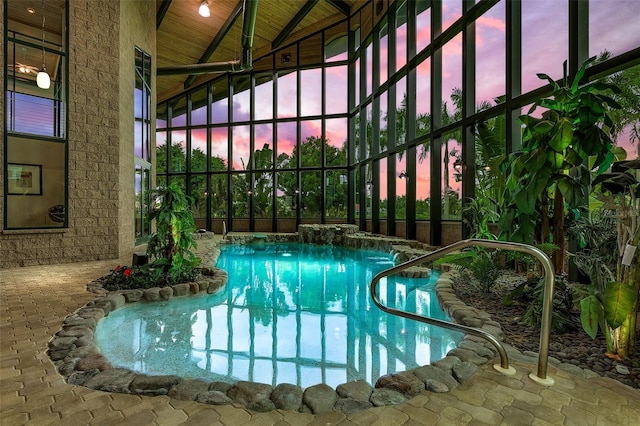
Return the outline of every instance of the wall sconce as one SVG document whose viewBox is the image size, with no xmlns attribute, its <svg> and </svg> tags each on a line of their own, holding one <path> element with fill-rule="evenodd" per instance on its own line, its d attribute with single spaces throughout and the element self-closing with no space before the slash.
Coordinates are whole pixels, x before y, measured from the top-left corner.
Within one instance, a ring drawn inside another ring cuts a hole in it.
<svg viewBox="0 0 640 426">
<path fill-rule="evenodd" d="M 370 180 L 366 182 L 366 186 L 368 190 L 372 190 L 371 189 L 373 185 L 373 182 Z"/>
<path fill-rule="evenodd" d="M 203 0 L 203 1 L 199 7 L 198 11 L 199 15 L 206 18 L 210 17 L 210 11 L 209 7 L 208 2 L 207 0 Z"/>
<path fill-rule="evenodd" d="M 409 179 L 409 175 L 404 170 L 399 174 L 399 178 L 404 180 L 407 179 L 407 180 Z"/>
<path fill-rule="evenodd" d="M 247 192 L 248 196 L 252 196 L 253 194 L 254 193 L 250 190 Z"/>
<path fill-rule="evenodd" d="M 454 169 L 458 172 L 464 171 L 463 170 L 465 165 L 463 160 L 461 158 L 457 158 L 455 162 L 453 164 Z"/>
</svg>

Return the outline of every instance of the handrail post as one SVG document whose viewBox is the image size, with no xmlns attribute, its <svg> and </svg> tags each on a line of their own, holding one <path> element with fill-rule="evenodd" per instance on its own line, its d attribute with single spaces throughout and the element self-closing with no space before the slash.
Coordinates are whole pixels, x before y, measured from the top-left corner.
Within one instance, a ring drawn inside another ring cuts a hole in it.
<svg viewBox="0 0 640 426">
<path fill-rule="evenodd" d="M 549 257 L 538 248 L 520 243 L 478 239 L 468 239 L 460 241 L 387 269 L 377 274 L 373 279 L 370 286 L 370 293 L 375 304 L 382 310 L 389 313 L 422 322 L 428 323 L 446 328 L 460 330 L 487 340 L 495 346 L 501 358 L 501 365 L 493 367 L 505 374 L 514 374 L 515 370 L 508 365 L 508 358 L 503 346 L 494 336 L 482 330 L 462 325 L 413 314 L 384 306 L 377 297 L 377 284 L 382 278 L 398 272 L 412 266 L 431 261 L 448 253 L 472 246 L 478 246 L 490 248 L 498 248 L 527 253 L 537 258 L 542 264 L 545 275 L 545 286 L 543 296 L 543 309 L 539 348 L 537 375 L 530 373 L 529 377 L 537 383 L 549 386 L 555 382 L 547 375 L 549 340 L 551 325 L 555 274 Z"/>
</svg>

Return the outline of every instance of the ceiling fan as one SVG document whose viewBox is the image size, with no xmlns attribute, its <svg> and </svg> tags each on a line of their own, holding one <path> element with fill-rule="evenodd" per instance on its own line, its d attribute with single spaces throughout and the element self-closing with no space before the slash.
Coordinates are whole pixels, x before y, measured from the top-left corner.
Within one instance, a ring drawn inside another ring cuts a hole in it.
<svg viewBox="0 0 640 426">
<path fill-rule="evenodd" d="M 28 65 L 18 62 L 17 62 L 13 65 L 7 65 L 12 68 L 13 68 L 15 73 L 19 72 L 20 73 L 27 75 L 31 74 L 35 77 L 39 71 L 39 68 L 35 66 Z"/>
</svg>

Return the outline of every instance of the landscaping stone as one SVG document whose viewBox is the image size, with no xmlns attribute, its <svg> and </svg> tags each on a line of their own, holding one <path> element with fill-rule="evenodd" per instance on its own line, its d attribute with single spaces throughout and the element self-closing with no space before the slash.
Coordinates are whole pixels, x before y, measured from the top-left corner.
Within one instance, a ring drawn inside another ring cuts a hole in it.
<svg viewBox="0 0 640 426">
<path fill-rule="evenodd" d="M 409 396 L 414 396 L 425 390 L 425 383 L 422 381 L 411 372 L 403 372 L 401 373 L 397 373 L 381 376 L 377 381 L 375 385 L 376 388 L 385 388 L 394 390 Z"/>
<path fill-rule="evenodd" d="M 86 387 L 97 390 L 118 393 L 124 393 L 128 394 L 131 393 L 129 389 L 132 382 L 136 376 L 136 374 L 127 369 L 117 368 L 113 368 L 100 372 L 88 380 L 84 385 Z"/>
<path fill-rule="evenodd" d="M 95 353 L 79 360 L 76 364 L 76 369 L 80 371 L 87 371 L 96 369 L 102 371 L 112 368 L 111 364 L 108 359 L 101 354 Z"/>
<path fill-rule="evenodd" d="M 172 387 L 167 394 L 168 396 L 176 399 L 185 400 L 190 400 L 195 401 L 199 393 L 207 392 L 209 384 L 203 380 L 193 379 L 187 379 L 189 380 L 184 380 L 178 383 Z"/>
<path fill-rule="evenodd" d="M 431 379 L 440 382 L 444 384 L 451 389 L 458 387 L 459 383 L 446 371 L 431 365 L 427 365 L 413 370 L 413 374 L 418 378 L 424 383 Z"/>
<path fill-rule="evenodd" d="M 219 381 L 214 381 L 209 384 L 208 390 L 213 391 L 217 391 L 222 392 L 226 394 L 228 391 L 233 385 L 230 383 Z"/>
<path fill-rule="evenodd" d="M 185 296 L 189 294 L 190 294 L 190 285 L 187 283 L 182 283 L 180 284 L 176 284 L 172 286 L 171 286 L 173 290 L 173 295 L 177 297 L 181 296 Z"/>
<path fill-rule="evenodd" d="M 452 370 L 454 376 L 461 384 L 465 382 L 478 370 L 478 366 L 476 364 L 469 362 L 462 362 L 462 363 L 455 365 Z"/>
<path fill-rule="evenodd" d="M 333 409 L 345 413 L 351 413 L 359 411 L 370 408 L 373 406 L 371 402 L 357 399 L 349 398 L 341 398 L 336 401 Z"/>
<path fill-rule="evenodd" d="M 233 403 L 233 400 L 227 396 L 224 392 L 213 390 L 209 390 L 211 391 L 202 392 L 198 394 L 195 400 L 197 402 L 214 405 L 224 405 Z"/>
<path fill-rule="evenodd" d="M 281 409 L 298 411 L 302 405 L 303 391 L 301 387 L 291 384 L 284 383 L 276 386 L 273 391 L 270 397 L 276 408 Z"/>
<path fill-rule="evenodd" d="M 166 395 L 172 387 L 180 383 L 183 379 L 179 377 L 171 375 L 157 376 L 137 375 L 132 382 L 130 386 L 131 392 L 135 394 L 152 395 Z"/>
<path fill-rule="evenodd" d="M 449 387 L 445 384 L 436 380 L 432 379 L 428 379 L 425 383 L 425 389 L 432 392 L 437 393 L 444 393 L 450 391 Z"/>
<path fill-rule="evenodd" d="M 406 401 L 407 399 L 404 395 L 394 390 L 390 389 L 374 389 L 371 396 L 370 401 L 373 405 L 378 407 L 380 406 L 393 405 L 400 404 Z"/>
<path fill-rule="evenodd" d="M 338 398 L 335 390 L 326 384 L 319 384 L 310 387 L 305 390 L 303 394 L 303 401 L 305 405 L 309 407 L 313 414 L 318 414 L 330 411 L 332 410 Z"/>
<path fill-rule="evenodd" d="M 158 301 L 161 299 L 160 294 L 160 288 L 156 287 L 152 287 L 154 288 L 145 289 L 143 292 L 143 298 L 144 300 L 149 302 Z"/>
<path fill-rule="evenodd" d="M 159 294 L 162 300 L 170 300 L 173 296 L 173 290 L 171 287 L 167 286 L 168 287 L 164 287 L 159 290 Z"/>
<path fill-rule="evenodd" d="M 371 395 L 374 389 L 373 387 L 363 380 L 359 380 L 357 381 L 344 383 L 337 386 L 336 391 L 340 397 L 345 398 L 349 398 L 364 401 L 369 401 Z"/>
<path fill-rule="evenodd" d="M 235 384 L 227 391 L 227 395 L 234 400 L 242 404 L 247 405 L 263 400 L 268 400 L 273 390 L 273 387 L 267 384 L 257 383 L 245 381 L 240 381 Z"/>
</svg>

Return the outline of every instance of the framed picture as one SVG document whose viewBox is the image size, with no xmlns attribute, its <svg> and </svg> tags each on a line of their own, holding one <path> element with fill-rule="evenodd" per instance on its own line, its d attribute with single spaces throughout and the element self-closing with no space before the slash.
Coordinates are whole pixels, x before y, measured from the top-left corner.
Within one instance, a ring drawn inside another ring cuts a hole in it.
<svg viewBox="0 0 640 426">
<path fill-rule="evenodd" d="M 42 165 L 18 164 L 8 163 L 8 195 L 42 195 Z"/>
</svg>

